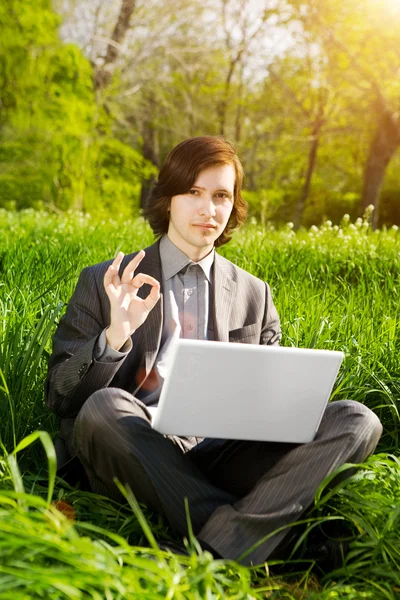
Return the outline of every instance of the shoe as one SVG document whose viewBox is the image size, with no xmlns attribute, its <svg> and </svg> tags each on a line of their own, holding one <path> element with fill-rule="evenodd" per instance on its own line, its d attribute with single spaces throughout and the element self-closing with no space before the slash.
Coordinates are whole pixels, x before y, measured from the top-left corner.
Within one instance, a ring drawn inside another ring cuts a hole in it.
<svg viewBox="0 0 400 600">
<path fill-rule="evenodd" d="M 293 548 L 303 532 L 300 528 L 293 529 L 282 541 L 266 561 L 278 561 L 276 565 L 271 566 L 272 570 L 280 573 L 295 570 L 307 569 L 314 562 L 312 569 L 323 575 L 342 567 L 349 549 L 350 542 L 354 537 L 354 533 L 343 521 L 327 521 L 313 528 L 300 547 L 293 553 Z"/>
<path fill-rule="evenodd" d="M 332 521 L 323 524 L 315 528 L 315 532 L 310 536 L 310 540 L 306 540 L 305 549 L 302 558 L 315 561 L 315 566 L 321 573 L 325 574 L 338 569 L 342 567 L 349 551 L 350 541 L 354 538 L 354 534 L 351 530 L 350 527 L 343 523 L 339 523 Z"/>
</svg>

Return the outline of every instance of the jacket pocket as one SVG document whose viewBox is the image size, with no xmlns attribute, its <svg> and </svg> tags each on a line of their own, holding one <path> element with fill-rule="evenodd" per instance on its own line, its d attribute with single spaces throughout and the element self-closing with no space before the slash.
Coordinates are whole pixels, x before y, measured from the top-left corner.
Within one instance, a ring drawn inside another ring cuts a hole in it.
<svg viewBox="0 0 400 600">
<path fill-rule="evenodd" d="M 253 343 L 258 344 L 260 340 L 261 330 L 261 323 L 256 323 L 248 325 L 241 328 L 236 329 L 229 332 L 229 342 Z"/>
</svg>

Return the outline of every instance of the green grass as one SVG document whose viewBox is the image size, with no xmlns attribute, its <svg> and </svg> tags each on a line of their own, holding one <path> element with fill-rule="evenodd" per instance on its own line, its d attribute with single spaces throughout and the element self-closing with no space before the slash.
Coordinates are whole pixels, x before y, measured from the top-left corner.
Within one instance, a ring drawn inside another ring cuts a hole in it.
<svg viewBox="0 0 400 600">
<path fill-rule="evenodd" d="M 71 488 L 56 479 L 54 493 L 51 488 L 52 470 L 46 475 L 48 461 L 52 465 L 51 448 L 42 434 L 46 450 L 31 437 L 13 458 L 16 445 L 37 429 L 56 433 L 57 422 L 44 406 L 43 387 L 52 334 L 84 266 L 110 258 L 120 250 L 127 253 L 150 244 L 153 237 L 143 220 L 101 222 L 84 215 L 53 216 L 29 211 L 17 215 L 0 210 L 0 492 L 0 598 L 100 598 L 204 598 L 383 599 L 400 598 L 400 466 L 398 456 L 400 373 L 399 307 L 400 237 L 398 230 L 371 232 L 366 221 L 352 224 L 345 220 L 340 227 L 324 226 L 295 234 L 290 228 L 260 230 L 254 223 L 236 234 L 232 242 L 220 250 L 226 257 L 270 283 L 281 319 L 285 345 L 342 349 L 346 354 L 333 394 L 335 399 L 350 398 L 365 403 L 380 416 L 385 430 L 375 456 L 335 489 L 322 485 L 304 532 L 305 538 L 317 523 L 331 519 L 344 520 L 351 529 L 350 552 L 342 569 L 325 575 L 311 571 L 312 564 L 278 568 L 271 564 L 249 569 L 228 561 L 216 561 L 207 553 L 198 553 L 194 539 L 187 543 L 193 549 L 190 558 L 176 557 L 148 547 L 148 537 L 165 537 L 171 534 L 162 519 L 145 511 L 145 520 L 132 498 L 124 505 Z M 49 503 L 49 486 L 51 498 L 68 500 L 77 513 L 73 524 Z"/>
</svg>

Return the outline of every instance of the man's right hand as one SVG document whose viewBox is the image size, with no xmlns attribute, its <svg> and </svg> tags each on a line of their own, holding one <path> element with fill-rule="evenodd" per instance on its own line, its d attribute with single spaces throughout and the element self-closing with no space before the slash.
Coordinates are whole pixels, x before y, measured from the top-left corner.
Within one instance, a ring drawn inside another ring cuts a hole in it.
<svg viewBox="0 0 400 600">
<path fill-rule="evenodd" d="M 120 251 L 104 275 L 104 287 L 110 302 L 111 310 L 111 321 L 106 333 L 107 344 L 116 350 L 120 349 L 140 325 L 142 325 L 160 297 L 160 283 L 149 275 L 141 273 L 133 274 L 146 254 L 142 249 L 129 263 L 124 270 L 122 276 L 119 278 L 119 270 L 124 254 Z M 138 297 L 137 292 L 143 284 L 150 284 L 152 288 L 148 296 L 144 299 Z"/>
</svg>

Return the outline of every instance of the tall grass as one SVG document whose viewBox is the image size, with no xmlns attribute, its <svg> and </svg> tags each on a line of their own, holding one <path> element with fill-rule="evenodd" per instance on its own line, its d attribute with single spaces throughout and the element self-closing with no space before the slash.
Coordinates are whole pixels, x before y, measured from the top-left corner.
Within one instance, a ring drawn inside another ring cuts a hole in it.
<svg viewBox="0 0 400 600">
<path fill-rule="evenodd" d="M 4 455 L 0 459 L 0 598 L 199 598 L 394 599 L 400 597 L 400 466 L 398 456 L 400 376 L 399 298 L 400 238 L 396 229 L 371 233 L 367 220 L 351 224 L 345 219 L 339 228 L 326 225 L 295 234 L 289 226 L 280 230 L 262 229 L 251 224 L 220 250 L 227 258 L 270 283 L 281 319 L 285 345 L 342 349 L 346 355 L 333 392 L 334 399 L 351 398 L 365 403 L 380 416 L 385 430 L 376 455 L 333 490 L 324 484 L 317 495 L 315 508 L 305 527 L 305 540 L 317 522 L 337 519 L 347 523 L 351 531 L 349 553 L 342 568 L 331 574 L 311 573 L 312 564 L 280 570 L 270 564 L 248 569 L 227 561 L 214 561 L 208 553 L 198 553 L 193 542 L 191 557 L 178 557 L 145 547 L 146 537 L 138 510 L 70 487 L 58 481 L 53 495 L 45 470 L 47 461 L 38 444 L 28 445 L 34 438 L 20 444 L 27 435 L 39 429 L 55 433 L 57 424 L 44 405 L 43 390 L 47 359 L 51 349 L 51 337 L 83 267 L 114 256 L 119 249 L 127 253 L 150 244 L 153 238 L 143 220 L 101 222 L 84 215 L 51 216 L 29 210 L 17 215 L 0 210 L 0 437 Z M 49 496 L 70 502 L 77 516 L 73 524 L 49 502 Z M 145 516 L 156 538 L 168 536 L 169 531 L 162 519 L 146 511 Z M 47 457 L 52 453 L 47 443 Z"/>
<path fill-rule="evenodd" d="M 274 575 L 274 562 L 250 569 L 230 561 L 214 560 L 209 553 L 200 551 L 193 538 L 188 541 L 189 556 L 179 556 L 159 549 L 153 535 L 160 535 L 160 524 L 152 524 L 152 532 L 141 510 L 128 490 L 126 494 L 129 504 L 124 506 L 92 494 L 84 494 L 67 487 L 56 486 L 56 494 L 72 503 L 76 512 L 76 522 L 71 521 L 50 502 L 51 492 L 40 493 L 40 483 L 28 492 L 25 487 L 32 483 L 32 477 L 22 478 L 16 459 L 17 452 L 38 437 L 44 442 L 50 466 L 54 459 L 46 434 L 42 433 L 23 441 L 2 465 L 4 478 L 0 496 L 0 598 L 55 598 L 132 599 L 140 598 L 159 599 L 166 598 L 196 600 L 205 599 L 240 599 L 283 598 L 289 600 L 356 599 L 360 598 L 393 600 L 398 597 L 400 561 L 398 535 L 400 472 L 398 459 L 377 455 L 351 477 L 332 489 L 324 482 L 317 493 L 314 515 L 308 519 L 309 528 L 328 519 L 340 519 L 353 526 L 355 532 L 350 543 L 350 551 L 342 568 L 318 578 L 310 572 L 313 565 L 301 563 L 302 570 L 296 569 L 296 561 L 289 565 L 292 569 L 290 576 Z M 146 535 L 151 543 L 144 547 L 140 536 Z M 50 468 L 50 489 L 54 480 L 54 469 Z M 84 512 L 90 506 L 89 520 L 84 519 Z"/>
</svg>

